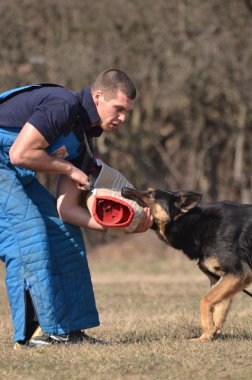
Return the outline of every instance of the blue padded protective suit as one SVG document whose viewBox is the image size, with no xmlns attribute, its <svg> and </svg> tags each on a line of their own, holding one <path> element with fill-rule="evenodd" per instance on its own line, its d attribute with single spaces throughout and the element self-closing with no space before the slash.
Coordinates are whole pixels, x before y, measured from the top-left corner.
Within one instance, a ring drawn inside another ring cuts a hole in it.
<svg viewBox="0 0 252 380">
<path fill-rule="evenodd" d="M 6 285 L 11 308 L 14 328 L 14 341 L 25 340 L 26 315 L 25 290 L 29 290 L 42 330 L 46 333 L 62 334 L 99 325 L 99 319 L 96 307 L 83 237 L 81 229 L 60 220 L 57 212 L 55 199 L 37 180 L 33 171 L 14 166 L 10 163 L 9 150 L 20 130 L 16 128 L 0 128 L 0 257 L 6 264 Z"/>
</svg>

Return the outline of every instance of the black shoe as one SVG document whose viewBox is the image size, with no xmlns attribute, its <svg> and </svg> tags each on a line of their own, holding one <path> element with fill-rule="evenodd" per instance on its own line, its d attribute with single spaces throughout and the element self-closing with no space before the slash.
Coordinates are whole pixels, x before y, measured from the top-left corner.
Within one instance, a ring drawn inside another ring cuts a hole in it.
<svg viewBox="0 0 252 380">
<path fill-rule="evenodd" d="M 28 346 L 30 348 L 37 348 L 46 347 L 53 346 L 51 345 L 55 342 L 51 338 L 49 334 L 42 334 L 44 335 L 36 336 L 32 337 L 29 341 Z"/>
<path fill-rule="evenodd" d="M 30 339 L 29 343 L 29 347 L 31 348 L 35 348 L 46 347 L 51 346 L 55 344 L 61 344 L 65 345 L 80 344 L 86 343 L 103 345 L 107 345 L 109 344 L 105 341 L 90 337 L 83 332 L 83 331 L 80 330 L 78 331 L 67 334 L 43 334 L 39 336 L 35 336 Z"/>
<path fill-rule="evenodd" d="M 68 334 L 55 334 L 50 335 L 50 338 L 54 341 L 58 343 L 69 345 L 74 344 L 81 344 L 86 343 L 104 345 L 108 345 L 108 342 L 91 337 L 86 334 L 81 330 L 73 332 L 72 332 Z"/>
</svg>

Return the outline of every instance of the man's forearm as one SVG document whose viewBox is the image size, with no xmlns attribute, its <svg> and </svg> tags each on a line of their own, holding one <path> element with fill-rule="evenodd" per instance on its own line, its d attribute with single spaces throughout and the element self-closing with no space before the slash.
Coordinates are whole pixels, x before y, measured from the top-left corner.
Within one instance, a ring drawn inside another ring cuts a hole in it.
<svg viewBox="0 0 252 380">
<path fill-rule="evenodd" d="M 32 149 L 28 151 L 21 154 L 15 154 L 15 151 L 11 152 L 10 157 L 11 163 L 25 168 L 40 172 L 51 174 L 61 174 L 70 175 L 73 169 L 73 165 L 69 162 L 65 160 L 49 155 L 45 150 L 41 149 Z"/>
<path fill-rule="evenodd" d="M 66 208 L 63 210 L 58 210 L 60 215 L 61 219 L 68 223 L 72 224 L 79 227 L 91 229 L 93 230 L 106 232 L 107 228 L 97 223 L 94 218 L 85 207 L 77 206 L 77 205 L 74 207 Z"/>
<path fill-rule="evenodd" d="M 73 165 L 65 160 L 50 155 L 46 152 L 46 148 L 50 145 L 41 134 L 34 126 L 27 122 L 23 127 L 20 132 L 18 136 L 11 147 L 9 153 L 11 163 L 25 168 L 40 172 L 48 173 L 63 174 L 70 175 Z"/>
</svg>

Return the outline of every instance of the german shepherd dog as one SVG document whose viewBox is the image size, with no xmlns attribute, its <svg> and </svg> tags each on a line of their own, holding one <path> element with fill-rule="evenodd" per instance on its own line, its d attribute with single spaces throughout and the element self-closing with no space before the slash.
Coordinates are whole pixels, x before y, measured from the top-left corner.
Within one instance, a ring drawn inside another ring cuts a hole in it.
<svg viewBox="0 0 252 380">
<path fill-rule="evenodd" d="M 189 259 L 198 261 L 198 266 L 210 279 L 210 289 L 202 298 L 200 304 L 200 314 L 203 333 L 200 337 L 192 340 L 203 342 L 212 340 L 219 336 L 228 313 L 233 296 L 246 287 L 252 282 L 252 205 L 248 205 L 225 201 L 201 204 L 202 194 L 189 191 L 178 191 L 174 192 L 155 189 L 150 189 L 141 192 L 131 188 L 123 188 L 121 193 L 126 198 L 134 200 L 143 207 L 149 207 L 154 217 L 153 228 L 162 240 L 176 249 L 182 250 Z"/>
</svg>

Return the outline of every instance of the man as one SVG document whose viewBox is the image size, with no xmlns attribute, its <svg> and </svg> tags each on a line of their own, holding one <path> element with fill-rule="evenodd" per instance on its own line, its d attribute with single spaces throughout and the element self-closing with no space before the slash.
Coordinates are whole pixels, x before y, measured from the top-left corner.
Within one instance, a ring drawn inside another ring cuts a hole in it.
<svg viewBox="0 0 252 380">
<path fill-rule="evenodd" d="M 105 230 L 79 202 L 83 187 L 89 186 L 88 172 L 92 154 L 92 138 L 100 136 L 103 131 L 108 132 L 113 130 L 123 123 L 128 112 L 132 110 L 136 96 L 136 88 L 126 73 L 116 69 L 111 69 L 100 74 L 91 86 L 79 92 L 74 92 L 57 85 L 41 85 L 29 86 L 5 93 L 0 105 L 0 256 L 6 266 L 6 286 L 11 307 L 14 329 L 14 341 L 26 345 L 37 325 L 41 326 L 44 335 L 35 337 L 31 341 L 31 346 L 51 345 L 55 342 L 70 343 L 95 342 L 81 330 L 99 325 L 99 317 L 97 312 L 82 233 L 79 227 L 90 228 L 94 230 Z M 59 174 L 56 200 L 35 178 L 36 172 Z M 135 232 L 144 232 L 152 225 L 153 219 L 148 208 L 145 212 Z"/>
</svg>

